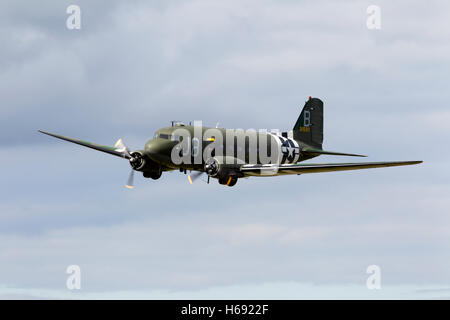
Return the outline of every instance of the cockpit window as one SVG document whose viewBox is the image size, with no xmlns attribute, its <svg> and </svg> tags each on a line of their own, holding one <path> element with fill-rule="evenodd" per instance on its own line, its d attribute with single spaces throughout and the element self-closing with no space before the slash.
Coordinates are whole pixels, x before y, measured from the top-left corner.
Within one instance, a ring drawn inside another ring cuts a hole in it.
<svg viewBox="0 0 450 320">
<path fill-rule="evenodd" d="M 177 135 L 173 135 L 161 133 L 156 133 L 154 136 L 154 138 L 158 138 L 163 139 L 174 141 L 181 141 L 182 139 L 181 137 Z"/>
</svg>

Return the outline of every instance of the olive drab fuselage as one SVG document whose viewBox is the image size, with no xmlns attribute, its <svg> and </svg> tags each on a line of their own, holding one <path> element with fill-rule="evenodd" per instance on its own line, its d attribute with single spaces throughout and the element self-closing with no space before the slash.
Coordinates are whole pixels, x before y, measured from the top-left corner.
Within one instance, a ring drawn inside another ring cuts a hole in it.
<svg viewBox="0 0 450 320">
<path fill-rule="evenodd" d="M 252 156 L 256 159 L 256 164 L 278 164 L 295 163 L 309 159 L 315 156 L 302 154 L 301 149 L 308 146 L 304 143 L 296 140 L 292 138 L 292 132 L 276 133 L 260 131 L 249 131 L 207 127 L 197 127 L 178 124 L 169 127 L 165 127 L 157 130 L 153 138 L 147 141 L 144 150 L 140 150 L 143 154 L 161 165 L 163 171 L 176 170 L 176 169 L 187 170 L 203 170 L 205 164 L 209 157 L 205 153 L 208 149 L 212 149 L 208 155 L 215 157 L 223 157 L 227 156 L 236 163 L 242 164 L 255 163 L 250 161 Z M 177 146 L 185 152 L 187 150 L 190 156 L 190 160 L 179 164 L 173 162 L 173 150 L 176 150 Z M 216 136 L 205 138 L 205 132 L 212 129 L 217 131 L 223 139 L 218 139 Z M 184 141 L 179 140 L 180 135 L 175 134 L 181 130 L 186 130 L 188 142 L 183 135 Z M 251 144 L 250 140 L 253 136 L 256 142 L 256 146 Z M 260 153 L 264 153 L 263 157 Z"/>
</svg>

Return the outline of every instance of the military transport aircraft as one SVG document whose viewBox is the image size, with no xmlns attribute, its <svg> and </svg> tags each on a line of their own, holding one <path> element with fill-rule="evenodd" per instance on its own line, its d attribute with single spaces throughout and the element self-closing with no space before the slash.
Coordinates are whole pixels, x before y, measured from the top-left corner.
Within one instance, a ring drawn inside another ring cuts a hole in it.
<svg viewBox="0 0 450 320">
<path fill-rule="evenodd" d="M 418 164 L 423 161 L 374 162 L 348 163 L 300 164 L 300 162 L 322 155 L 354 156 L 366 157 L 362 155 L 322 150 L 323 134 L 323 103 L 320 99 L 309 97 L 292 130 L 285 132 L 255 132 L 207 127 L 192 125 L 185 125 L 179 122 L 173 121 L 170 127 L 162 128 L 156 131 L 154 137 L 147 142 L 142 150 L 130 151 L 120 138 L 113 147 L 75 139 L 39 130 L 39 132 L 61 139 L 123 158 L 128 159 L 132 168 L 126 187 L 133 188 L 134 171 L 141 171 L 146 178 L 159 179 L 163 172 L 175 170 L 185 173 L 195 171 L 192 175 L 187 175 L 190 183 L 202 174 L 206 174 L 208 184 L 211 177 L 217 179 L 221 185 L 234 186 L 239 178 L 246 178 L 252 176 L 273 176 L 293 174 L 297 175 L 311 173 L 353 170 Z"/>
</svg>

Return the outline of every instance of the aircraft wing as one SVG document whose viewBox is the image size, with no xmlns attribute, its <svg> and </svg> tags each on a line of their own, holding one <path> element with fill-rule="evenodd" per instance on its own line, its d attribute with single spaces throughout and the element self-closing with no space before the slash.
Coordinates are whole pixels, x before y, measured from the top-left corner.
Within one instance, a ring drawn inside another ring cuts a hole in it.
<svg viewBox="0 0 450 320">
<path fill-rule="evenodd" d="M 241 172 L 246 176 L 264 176 L 277 175 L 298 174 L 317 173 L 324 172 L 343 171 L 376 168 L 397 166 L 412 165 L 422 163 L 422 161 L 397 161 L 395 162 L 374 162 L 352 163 L 339 163 L 317 164 L 304 164 L 296 163 L 298 164 L 262 165 L 253 165 L 249 164 L 241 166 Z"/>
<path fill-rule="evenodd" d="M 67 137 L 60 135 L 47 132 L 41 130 L 37 130 L 40 132 L 47 135 L 60 139 L 67 141 L 84 146 L 90 148 L 107 153 L 118 156 L 124 158 L 129 159 L 130 157 L 128 153 L 118 147 L 113 147 L 101 145 L 81 140 L 79 140 Z"/>
</svg>

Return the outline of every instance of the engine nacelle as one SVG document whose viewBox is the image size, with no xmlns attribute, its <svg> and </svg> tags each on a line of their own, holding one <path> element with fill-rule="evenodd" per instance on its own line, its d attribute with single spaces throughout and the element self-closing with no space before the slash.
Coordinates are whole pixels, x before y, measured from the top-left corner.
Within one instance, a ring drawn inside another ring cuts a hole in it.
<svg viewBox="0 0 450 320">
<path fill-rule="evenodd" d="M 245 164 L 245 162 L 236 158 L 227 156 L 228 157 L 214 157 L 207 160 L 204 167 L 205 172 L 210 176 L 216 178 L 220 179 L 231 176 L 239 176 L 239 169 L 242 164 Z"/>
<path fill-rule="evenodd" d="M 152 160 L 148 157 L 147 157 L 143 151 L 135 151 L 130 154 L 131 155 L 130 164 L 133 169 L 137 171 L 146 172 L 160 172 L 161 170 L 161 166 L 157 163 Z"/>
</svg>

